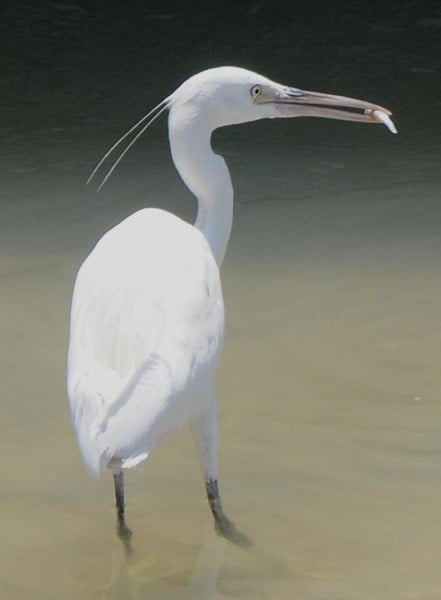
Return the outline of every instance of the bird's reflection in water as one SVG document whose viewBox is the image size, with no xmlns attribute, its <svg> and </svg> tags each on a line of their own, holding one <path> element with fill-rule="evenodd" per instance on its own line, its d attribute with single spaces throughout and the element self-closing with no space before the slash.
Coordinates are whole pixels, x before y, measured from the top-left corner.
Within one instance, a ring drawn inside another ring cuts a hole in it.
<svg viewBox="0 0 441 600">
<path fill-rule="evenodd" d="M 202 542 L 192 566 L 186 566 L 173 560 L 172 556 L 162 556 L 153 552 L 143 554 L 135 549 L 130 556 L 125 555 L 118 547 L 112 555 L 112 570 L 109 584 L 103 592 L 102 598 L 128 599 L 151 598 L 169 600 L 198 599 L 211 600 L 223 598 L 240 598 L 244 599 L 266 597 L 267 585 L 262 584 L 282 582 L 285 589 L 289 580 L 294 580 L 294 572 L 284 561 L 272 556 L 270 552 L 255 546 L 244 550 L 213 534 L 211 528 L 207 527 Z"/>
</svg>

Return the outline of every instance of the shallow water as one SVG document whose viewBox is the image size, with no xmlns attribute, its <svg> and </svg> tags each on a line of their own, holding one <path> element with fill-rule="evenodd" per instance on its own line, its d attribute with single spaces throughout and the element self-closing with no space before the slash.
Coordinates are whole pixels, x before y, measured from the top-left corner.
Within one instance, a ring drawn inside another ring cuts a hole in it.
<svg viewBox="0 0 441 600">
<path fill-rule="evenodd" d="M 8 458 L 3 475 L 2 543 L 2 580 L 9 597 L 124 598 L 216 598 L 370 598 L 387 593 L 396 598 L 435 598 L 441 581 L 436 564 L 440 549 L 439 506 L 439 429 L 440 415 L 438 362 L 441 282 L 438 275 L 441 242 L 429 233 L 440 212 L 430 186 L 416 186 L 410 191 L 398 187 L 381 191 L 375 214 L 368 210 L 368 192 L 344 194 L 330 207 L 314 197 L 306 203 L 241 205 L 237 210 L 237 225 L 223 277 L 228 315 L 227 347 L 219 378 L 221 481 L 226 508 L 255 543 L 255 551 L 247 553 L 215 539 L 192 446 L 185 431 L 167 439 L 146 464 L 128 476 L 129 521 L 135 531 L 133 564 L 126 565 L 114 532 L 111 480 L 91 481 L 82 468 L 69 422 L 63 383 L 67 317 L 72 277 L 81 256 L 74 252 L 14 256 L 2 262 L 2 315 L 7 315 L 2 352 L 4 401 L 2 405 L 3 451 Z M 386 235 L 388 219 L 399 216 L 400 234 Z M 281 209 L 278 225 L 270 222 L 274 210 Z M 256 256 L 256 240 L 263 240 Z M 413 191 L 422 199 L 416 205 Z"/>
<path fill-rule="evenodd" d="M 237 201 L 233 235 L 222 275 L 227 312 L 227 342 L 219 377 L 221 490 L 226 511 L 256 544 L 248 553 L 215 537 L 190 436 L 184 430 L 166 439 L 143 465 L 127 476 L 128 521 L 134 532 L 134 557 L 127 563 L 114 532 L 113 489 L 109 477 L 91 481 L 83 468 L 71 428 L 64 386 L 68 315 L 72 283 L 77 267 L 97 238 L 111 225 L 143 205 L 158 204 L 191 219 L 195 208 L 169 163 L 163 120 L 99 195 L 83 187 L 87 171 L 103 149 L 138 116 L 133 106 L 124 107 L 124 123 L 110 126 L 104 114 L 92 126 L 98 138 L 84 136 L 87 105 L 81 105 L 56 132 L 51 117 L 21 138 L 11 123 L 6 140 L 15 152 L 5 157 L 1 224 L 0 295 L 2 388 L 1 410 L 3 466 L 2 473 L 0 567 L 3 595 L 8 598 L 125 599 L 133 598 L 365 600 L 375 598 L 409 600 L 438 598 L 441 580 L 437 561 L 441 551 L 440 502 L 440 427 L 441 219 L 439 161 L 441 141 L 430 120 L 430 110 L 411 121 L 412 98 L 397 99 L 399 136 L 392 136 L 383 128 L 306 120 L 288 123 L 257 123 L 216 133 L 215 145 L 230 163 Z M 62 87 L 55 96 L 70 106 Z M 416 68 L 422 68 L 419 53 L 412 54 Z M 109 99 L 96 99 L 101 111 Z"/>
</svg>

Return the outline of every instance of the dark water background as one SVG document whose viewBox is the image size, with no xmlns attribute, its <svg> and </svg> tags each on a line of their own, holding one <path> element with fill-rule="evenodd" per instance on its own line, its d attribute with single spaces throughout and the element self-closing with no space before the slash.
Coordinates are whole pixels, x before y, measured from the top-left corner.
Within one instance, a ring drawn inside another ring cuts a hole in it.
<svg viewBox="0 0 441 600">
<path fill-rule="evenodd" d="M 438 599 L 441 580 L 437 561 L 441 550 L 440 409 L 441 225 L 440 185 L 441 9 L 438 2 L 197 2 L 6 2 L 0 7 L 1 28 L 0 325 L 2 468 L 0 570 L 3 592 L 8 599 L 37 598 L 305 598 L 309 600 Z M 215 132 L 214 145 L 228 160 L 236 192 L 235 224 L 223 274 L 228 323 L 226 352 L 220 375 L 220 460 L 225 504 L 257 546 L 248 554 L 214 538 L 191 442 L 184 431 L 165 442 L 143 467 L 130 474 L 128 485 L 129 518 L 136 535 L 136 556 L 128 566 L 114 535 L 111 481 L 91 481 L 83 469 L 71 429 L 64 388 L 68 312 L 73 278 L 81 260 L 106 229 L 143 205 L 162 206 L 192 220 L 195 203 L 182 185 L 170 161 L 164 119 L 158 121 L 124 161 L 99 195 L 84 184 L 97 159 L 131 124 L 190 75 L 205 68 L 224 64 L 242 65 L 293 86 L 368 99 L 391 108 L 400 134 L 392 137 L 384 128 L 308 119 L 250 124 Z"/>
</svg>

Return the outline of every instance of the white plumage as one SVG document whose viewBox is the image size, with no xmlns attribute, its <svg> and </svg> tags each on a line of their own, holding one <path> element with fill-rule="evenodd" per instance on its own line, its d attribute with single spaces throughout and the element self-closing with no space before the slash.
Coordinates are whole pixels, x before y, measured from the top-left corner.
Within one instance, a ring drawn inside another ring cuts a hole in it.
<svg viewBox="0 0 441 600">
<path fill-rule="evenodd" d="M 133 466 L 146 457 L 160 434 L 183 424 L 198 415 L 213 379 L 223 340 L 224 316 L 219 272 L 207 242 L 201 232 L 174 215 L 158 209 L 144 209 L 130 216 L 103 237 L 81 267 L 76 280 L 72 309 L 73 320 L 69 354 L 69 395 L 83 457 L 90 471 L 96 475 L 113 459 L 121 459 L 123 468 Z"/>
<path fill-rule="evenodd" d="M 214 378 L 221 351 L 224 333 L 224 311 L 219 272 L 229 239 L 233 215 L 233 190 L 226 162 L 212 151 L 210 141 L 213 130 L 224 125 L 277 117 L 315 116 L 372 123 L 391 123 L 387 109 L 360 100 L 305 91 L 278 84 L 256 73 L 235 67 L 220 67 L 194 75 L 149 113 L 114 145 L 99 164 L 130 134 L 142 126 L 120 158 L 160 113 L 169 108 L 169 136 L 172 158 L 184 182 L 198 199 L 198 213 L 194 226 L 167 212 L 157 209 L 145 209 L 133 214 L 103 236 L 79 269 L 73 296 L 68 361 L 68 392 L 73 419 L 83 458 L 92 474 L 97 475 L 106 467 L 113 469 L 117 507 L 117 529 L 128 550 L 131 533 L 125 523 L 122 471 L 145 459 L 160 435 L 186 423 L 191 425 L 201 461 L 208 497 L 218 533 L 245 545 L 250 541 L 237 531 L 222 511 L 217 482 L 217 434 Z"/>
</svg>

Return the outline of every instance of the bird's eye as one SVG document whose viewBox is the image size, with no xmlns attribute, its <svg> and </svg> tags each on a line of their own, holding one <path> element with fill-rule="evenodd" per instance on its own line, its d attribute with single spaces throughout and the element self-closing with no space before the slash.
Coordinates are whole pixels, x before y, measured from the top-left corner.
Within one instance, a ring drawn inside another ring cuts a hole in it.
<svg viewBox="0 0 441 600">
<path fill-rule="evenodd" d="M 261 95 L 262 91 L 262 87 L 259 85 L 255 85 L 251 88 L 250 93 L 252 98 L 255 99 Z"/>
</svg>

